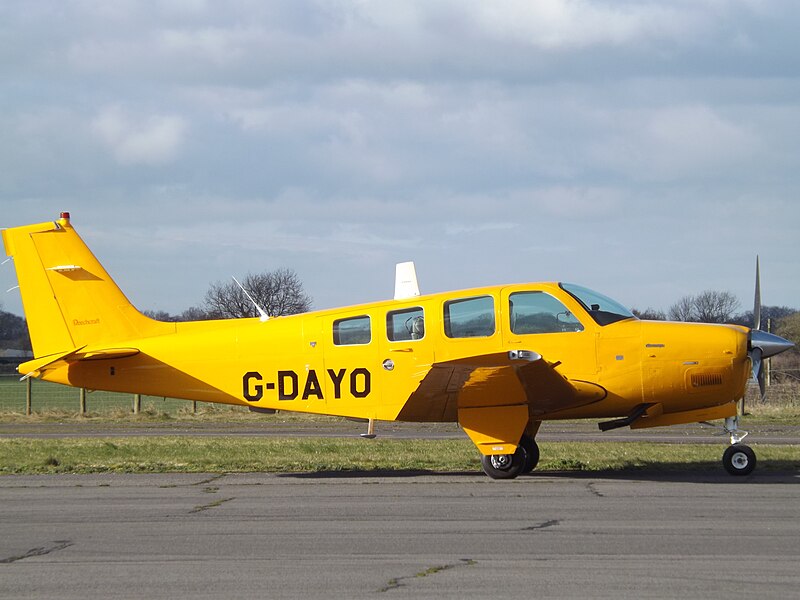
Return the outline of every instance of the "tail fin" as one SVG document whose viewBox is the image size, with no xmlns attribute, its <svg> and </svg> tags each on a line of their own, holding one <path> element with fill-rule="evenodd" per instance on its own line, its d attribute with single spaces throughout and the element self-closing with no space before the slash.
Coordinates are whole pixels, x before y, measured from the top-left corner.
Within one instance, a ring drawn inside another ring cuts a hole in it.
<svg viewBox="0 0 800 600">
<path fill-rule="evenodd" d="M 139 313 L 131 304 L 75 231 L 70 223 L 69 213 L 63 213 L 58 221 L 1 230 L 7 255 L 13 256 L 35 357 L 40 357 L 67 352 L 86 345 L 117 343 L 126 340 L 174 332 L 174 325 L 153 320 Z"/>
</svg>

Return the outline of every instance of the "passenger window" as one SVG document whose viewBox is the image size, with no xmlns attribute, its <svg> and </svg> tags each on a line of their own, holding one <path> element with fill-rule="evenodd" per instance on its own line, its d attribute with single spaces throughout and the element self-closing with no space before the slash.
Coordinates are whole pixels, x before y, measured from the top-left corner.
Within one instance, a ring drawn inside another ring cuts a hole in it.
<svg viewBox="0 0 800 600">
<path fill-rule="evenodd" d="M 510 325 L 512 333 L 521 334 L 554 333 L 583 331 L 583 326 L 561 302 L 548 294 L 541 292 L 520 292 L 510 294 L 509 305 Z"/>
<path fill-rule="evenodd" d="M 494 304 L 492 296 L 482 296 L 446 302 L 444 306 L 444 314 L 445 334 L 451 338 L 486 337 L 493 335 L 495 331 Z"/>
<path fill-rule="evenodd" d="M 333 339 L 335 345 L 361 345 L 370 343 L 371 339 L 371 328 L 369 315 L 356 317 L 334 321 L 333 328 Z"/>
<path fill-rule="evenodd" d="M 425 331 L 424 326 L 424 310 L 420 307 L 387 312 L 387 328 L 387 338 L 391 341 L 400 341 L 419 340 L 424 338 Z"/>
</svg>

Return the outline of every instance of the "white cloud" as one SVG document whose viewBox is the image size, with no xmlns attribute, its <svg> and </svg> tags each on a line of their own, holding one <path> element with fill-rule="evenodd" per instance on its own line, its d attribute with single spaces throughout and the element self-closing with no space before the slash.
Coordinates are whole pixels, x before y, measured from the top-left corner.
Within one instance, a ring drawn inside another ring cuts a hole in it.
<svg viewBox="0 0 800 600">
<path fill-rule="evenodd" d="M 163 115 L 150 115 L 142 117 L 131 116 L 118 108 L 106 108 L 92 120 L 91 127 L 103 144 L 111 150 L 116 160 L 123 165 L 133 165 L 137 164 L 156 165 L 170 162 L 176 158 L 185 137 L 187 126 L 185 119 L 179 116 Z"/>
<path fill-rule="evenodd" d="M 637 180 L 662 180 L 680 177 L 714 177 L 720 168 L 734 168 L 756 162 L 763 149 L 759 137 L 746 126 L 732 121 L 713 108 L 705 105 L 678 105 L 651 109 L 609 110 L 604 117 L 618 126 L 614 129 L 608 127 L 606 135 L 589 144 L 589 154 L 593 162 L 604 164 Z"/>
<path fill-rule="evenodd" d="M 590 46 L 620 45 L 652 38 L 660 39 L 689 34 L 695 29 L 691 12 L 677 8 L 669 8 L 649 2 L 637 3 L 618 2 L 605 4 L 580 0 L 542 0 L 535 2 L 524 0 L 505 0 L 497 2 L 478 2 L 470 5 L 470 11 L 476 26 L 485 34 L 497 40 L 511 41 L 550 50 L 585 48 Z"/>
</svg>

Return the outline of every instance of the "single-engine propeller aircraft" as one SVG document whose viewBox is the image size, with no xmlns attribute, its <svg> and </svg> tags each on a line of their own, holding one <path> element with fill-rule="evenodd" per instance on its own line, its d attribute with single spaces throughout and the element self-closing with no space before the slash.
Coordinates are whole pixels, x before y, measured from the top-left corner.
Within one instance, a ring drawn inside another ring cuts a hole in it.
<svg viewBox="0 0 800 600">
<path fill-rule="evenodd" d="M 412 262 L 398 265 L 394 300 L 288 316 L 175 323 L 152 320 L 135 309 L 75 231 L 66 212 L 59 220 L 2 230 L 5 250 L 14 260 L 35 358 L 19 366 L 20 374 L 72 386 L 247 406 L 258 411 L 286 410 L 375 420 L 425 422 L 458 422 L 481 453 L 483 469 L 492 478 L 508 479 L 532 470 L 540 457 L 535 438 L 542 421 L 562 419 L 596 419 L 602 431 L 628 426 L 634 429 L 723 419 L 731 444 L 722 457 L 725 469 L 733 475 L 749 474 L 756 465 L 755 453 L 741 442 L 746 433 L 738 429 L 737 401 L 742 398 L 752 369 L 760 382 L 762 360 L 794 345 L 778 336 L 740 326 L 641 321 L 616 301 L 583 287 L 566 283 L 526 283 L 420 295 Z"/>
</svg>

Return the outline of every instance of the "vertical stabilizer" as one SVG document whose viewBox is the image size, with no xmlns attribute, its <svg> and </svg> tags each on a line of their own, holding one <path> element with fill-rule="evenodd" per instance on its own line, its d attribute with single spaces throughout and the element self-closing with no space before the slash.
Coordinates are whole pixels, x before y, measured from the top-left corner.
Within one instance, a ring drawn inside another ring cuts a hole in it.
<svg viewBox="0 0 800 600">
<path fill-rule="evenodd" d="M 37 358 L 63 352 L 86 345 L 118 343 L 124 340 L 167 333 L 174 330 L 174 325 L 152 320 L 138 312 L 131 304 L 75 231 L 70 223 L 69 213 L 63 213 L 58 221 L 1 230 L 6 254 L 13 257 L 34 353 Z"/>
</svg>

